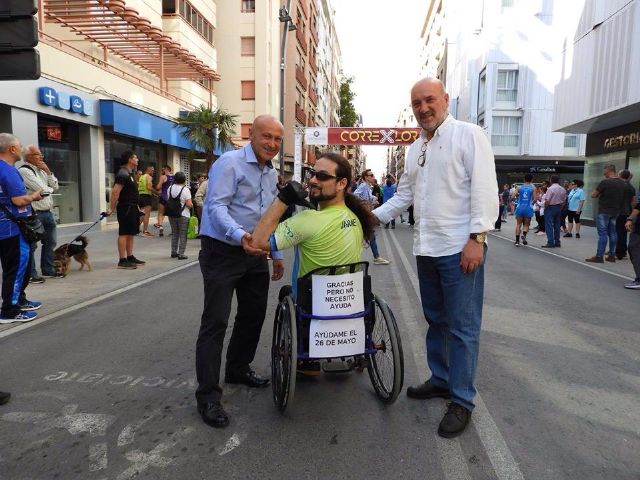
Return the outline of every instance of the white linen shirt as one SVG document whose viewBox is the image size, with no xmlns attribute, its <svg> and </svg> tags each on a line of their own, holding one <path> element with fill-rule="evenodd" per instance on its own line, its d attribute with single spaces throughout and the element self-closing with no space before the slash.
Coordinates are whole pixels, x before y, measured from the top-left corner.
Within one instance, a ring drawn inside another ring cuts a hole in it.
<svg viewBox="0 0 640 480">
<path fill-rule="evenodd" d="M 496 195 L 497 185 L 494 157 L 489 140 L 481 128 L 476 125 L 459 121 L 449 115 L 427 143 L 424 166 L 417 165 L 426 136 L 424 129 L 420 136 L 409 148 L 406 158 L 405 169 L 396 195 L 373 211 L 382 224 L 386 224 L 413 204 L 415 221 L 413 255 L 440 257 L 460 253 L 468 241 L 470 233 L 485 232 L 493 228 L 499 212 L 499 203 Z"/>
</svg>

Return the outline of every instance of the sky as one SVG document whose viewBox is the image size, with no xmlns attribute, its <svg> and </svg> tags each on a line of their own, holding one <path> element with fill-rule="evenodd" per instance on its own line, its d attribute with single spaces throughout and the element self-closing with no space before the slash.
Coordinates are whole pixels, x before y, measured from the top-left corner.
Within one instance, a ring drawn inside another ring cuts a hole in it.
<svg viewBox="0 0 640 480">
<path fill-rule="evenodd" d="M 354 77 L 353 91 L 356 95 L 354 102 L 357 112 L 363 116 L 364 127 L 394 127 L 400 111 L 409 104 L 410 87 L 418 80 L 419 68 L 420 34 L 428 8 L 429 0 L 331 0 L 335 13 L 335 22 L 342 55 L 343 74 Z M 367 158 L 367 167 L 372 169 L 379 178 L 386 168 L 386 147 L 365 147 Z"/>
</svg>

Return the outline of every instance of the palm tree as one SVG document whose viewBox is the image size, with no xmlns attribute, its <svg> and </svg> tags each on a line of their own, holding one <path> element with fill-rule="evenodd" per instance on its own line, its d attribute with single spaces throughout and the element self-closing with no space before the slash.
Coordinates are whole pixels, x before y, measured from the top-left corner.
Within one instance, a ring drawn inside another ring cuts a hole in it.
<svg viewBox="0 0 640 480">
<path fill-rule="evenodd" d="M 215 159 L 214 151 L 216 147 L 216 128 L 217 130 L 217 142 L 223 147 L 233 144 L 231 138 L 234 132 L 237 123 L 235 119 L 238 115 L 231 114 L 221 108 L 213 110 L 206 106 L 202 105 L 195 110 L 188 112 L 185 116 L 176 118 L 177 128 L 181 129 L 182 136 L 198 148 L 204 151 L 208 169 Z M 190 155 L 195 155 L 195 151 L 191 150 Z"/>
</svg>

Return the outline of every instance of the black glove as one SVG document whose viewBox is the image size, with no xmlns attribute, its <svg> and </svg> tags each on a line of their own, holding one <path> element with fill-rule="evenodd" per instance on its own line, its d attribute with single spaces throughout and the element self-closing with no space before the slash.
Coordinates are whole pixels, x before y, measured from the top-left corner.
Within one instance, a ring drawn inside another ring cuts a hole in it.
<svg viewBox="0 0 640 480">
<path fill-rule="evenodd" d="M 278 198 L 284 203 L 289 206 L 294 205 L 298 205 L 316 210 L 316 207 L 306 199 L 308 193 L 299 182 L 291 181 L 281 188 L 278 194 Z"/>
</svg>

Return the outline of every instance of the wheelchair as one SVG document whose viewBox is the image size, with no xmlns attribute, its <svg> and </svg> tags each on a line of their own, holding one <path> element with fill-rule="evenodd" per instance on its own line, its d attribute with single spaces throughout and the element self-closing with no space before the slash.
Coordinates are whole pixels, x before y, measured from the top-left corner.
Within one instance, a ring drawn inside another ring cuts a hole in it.
<svg viewBox="0 0 640 480">
<path fill-rule="evenodd" d="M 402 389 L 404 374 L 404 365 L 402 345 L 395 317 L 386 302 L 371 291 L 371 278 L 368 273 L 368 261 L 350 264 L 319 268 L 298 279 L 296 299 L 290 293 L 291 286 L 282 288 L 275 316 L 271 349 L 273 401 L 281 413 L 293 402 L 295 390 L 298 361 L 319 360 L 343 362 L 367 369 L 375 393 L 384 404 L 393 404 Z M 352 297 L 357 297 L 349 313 L 339 312 L 329 314 L 334 306 L 346 306 L 345 299 L 350 301 Z M 356 295 L 350 295 L 349 288 L 339 288 L 355 280 L 356 284 Z M 334 330 L 338 325 L 348 324 L 352 326 L 345 330 Z M 329 312 L 323 302 L 328 300 L 341 302 L 329 305 Z M 346 333 L 359 334 L 357 341 L 355 336 L 345 339 Z M 339 355 L 331 354 L 337 348 L 342 349 Z M 320 294 L 314 297 L 314 283 Z M 357 293 L 358 285 L 362 285 L 361 294 Z M 328 331 L 322 329 L 332 321 Z M 333 346 L 319 346 L 324 342 Z M 337 295 L 327 296 L 327 291 Z M 316 332 L 312 339 L 311 330 Z M 339 287 L 330 291 L 331 286 Z M 345 355 L 344 349 L 350 349 Z"/>
</svg>

